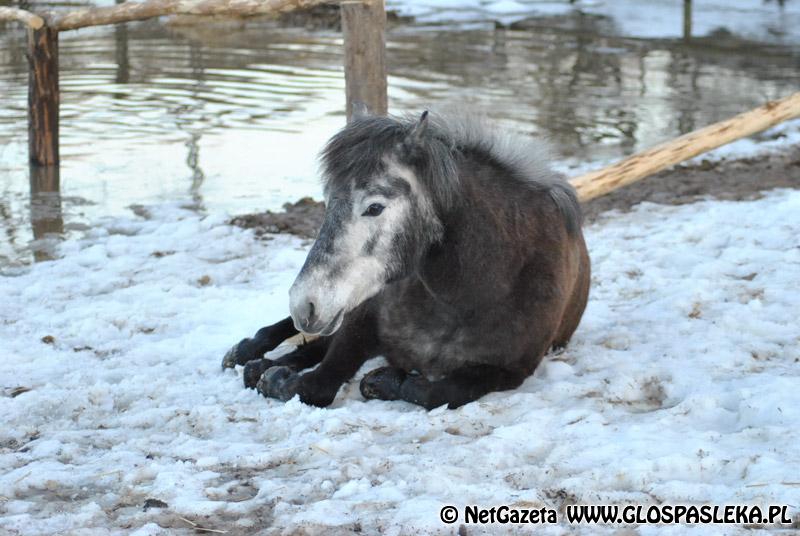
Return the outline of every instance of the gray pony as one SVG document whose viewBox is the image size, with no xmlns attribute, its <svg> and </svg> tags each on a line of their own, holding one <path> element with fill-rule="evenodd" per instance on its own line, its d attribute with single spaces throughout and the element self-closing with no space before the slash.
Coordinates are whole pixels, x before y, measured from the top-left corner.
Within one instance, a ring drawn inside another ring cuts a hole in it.
<svg viewBox="0 0 800 536">
<path fill-rule="evenodd" d="M 238 343 L 226 355 L 222 366 L 244 365 L 244 384 L 268 397 L 287 400 L 298 394 L 302 402 L 317 406 L 329 406 L 341 385 L 352 378 L 366 360 L 384 355 L 390 365 L 371 371 L 361 380 L 360 391 L 367 399 L 402 400 L 431 409 L 446 404 L 453 409 L 491 392 L 514 389 L 530 376 L 548 350 L 565 346 L 578 326 L 587 302 L 590 280 L 590 263 L 582 233 L 580 207 L 571 185 L 547 167 L 545 154 L 536 146 L 502 134 L 476 119 L 423 114 L 420 118 L 360 116 L 331 138 L 321 155 L 326 209 L 323 225 L 290 292 L 290 316 Z M 264 354 L 300 331 L 320 337 L 277 359 L 264 359 Z"/>
</svg>

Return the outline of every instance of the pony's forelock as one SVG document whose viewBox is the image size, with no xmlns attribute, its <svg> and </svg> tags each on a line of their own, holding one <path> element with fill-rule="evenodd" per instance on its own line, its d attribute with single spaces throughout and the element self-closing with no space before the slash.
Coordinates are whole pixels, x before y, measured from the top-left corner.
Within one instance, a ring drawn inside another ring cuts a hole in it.
<svg viewBox="0 0 800 536">
<path fill-rule="evenodd" d="M 581 211 L 575 192 L 562 176 L 552 171 L 547 164 L 550 159 L 547 145 L 520 135 L 513 135 L 500 131 L 481 116 L 472 114 L 444 113 L 433 112 L 427 118 L 428 124 L 422 137 L 410 136 L 420 119 L 419 115 L 393 116 L 365 116 L 354 120 L 331 138 L 320 155 L 326 192 L 349 186 L 355 181 L 356 186 L 361 186 L 384 170 L 385 158 L 390 157 L 412 170 L 420 183 L 430 196 L 433 206 L 439 211 L 446 211 L 459 202 L 463 196 L 458 171 L 458 159 L 466 153 L 481 153 L 508 170 L 508 180 L 518 181 L 519 186 L 547 192 L 565 218 L 568 230 L 573 233 L 581 224 Z"/>
</svg>

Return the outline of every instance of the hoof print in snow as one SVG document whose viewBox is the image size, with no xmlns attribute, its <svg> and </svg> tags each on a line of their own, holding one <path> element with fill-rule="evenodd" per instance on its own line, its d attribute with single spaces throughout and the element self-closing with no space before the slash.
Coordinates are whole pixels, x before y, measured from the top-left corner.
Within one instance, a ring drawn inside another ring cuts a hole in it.
<svg viewBox="0 0 800 536">
<path fill-rule="evenodd" d="M 246 388 L 255 389 L 263 373 L 275 364 L 269 359 L 257 359 L 244 364 L 243 379 L 244 385 Z"/>
<path fill-rule="evenodd" d="M 143 510 L 146 511 L 151 508 L 168 508 L 168 504 L 165 502 L 158 499 L 151 498 L 147 498 L 144 503 Z"/>
<path fill-rule="evenodd" d="M 392 367 L 383 367 L 374 370 L 365 375 L 362 379 L 360 385 L 360 390 L 365 399 L 395 400 L 399 398 L 402 384 L 406 377 L 406 373 L 399 369 Z"/>
<path fill-rule="evenodd" d="M 278 399 L 284 401 L 290 400 L 297 392 L 297 387 L 299 375 L 288 367 L 282 366 L 268 368 L 262 375 L 257 384 L 257 391 L 266 397 Z"/>
</svg>

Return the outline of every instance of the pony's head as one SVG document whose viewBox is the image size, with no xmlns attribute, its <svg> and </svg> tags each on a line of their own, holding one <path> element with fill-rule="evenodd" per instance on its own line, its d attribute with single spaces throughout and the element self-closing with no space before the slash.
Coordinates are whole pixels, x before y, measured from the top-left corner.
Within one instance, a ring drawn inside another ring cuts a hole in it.
<svg viewBox="0 0 800 536">
<path fill-rule="evenodd" d="M 437 136 L 435 127 L 430 128 L 426 111 L 418 120 L 403 120 L 387 117 L 362 116 L 356 118 L 330 140 L 321 155 L 326 205 L 325 218 L 316 240 L 290 291 L 290 309 L 296 328 L 307 333 L 329 335 L 338 329 L 347 313 L 382 290 L 388 283 L 412 274 L 429 247 L 441 239 L 443 231 L 441 216 L 453 202 L 457 179 L 451 147 L 446 138 Z"/>
</svg>

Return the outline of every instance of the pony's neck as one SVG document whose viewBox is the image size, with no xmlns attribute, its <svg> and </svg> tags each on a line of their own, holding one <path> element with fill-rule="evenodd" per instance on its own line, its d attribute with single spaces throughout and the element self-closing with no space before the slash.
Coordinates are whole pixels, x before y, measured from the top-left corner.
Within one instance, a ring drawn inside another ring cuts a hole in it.
<svg viewBox="0 0 800 536">
<path fill-rule="evenodd" d="M 443 219 L 444 231 L 441 241 L 430 246 L 423 258 L 418 273 L 419 279 L 431 296 L 438 302 L 457 309 L 471 310 L 493 302 L 506 296 L 510 290 L 507 286 L 516 263 L 516 255 L 509 255 L 508 245 L 504 239 L 505 232 L 491 206 L 479 198 L 468 198 Z"/>
</svg>

